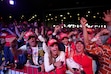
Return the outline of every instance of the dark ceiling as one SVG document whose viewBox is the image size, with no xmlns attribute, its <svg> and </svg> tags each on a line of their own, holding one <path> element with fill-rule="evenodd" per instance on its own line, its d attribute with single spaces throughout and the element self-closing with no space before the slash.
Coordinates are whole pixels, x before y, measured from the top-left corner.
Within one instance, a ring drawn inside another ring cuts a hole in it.
<svg viewBox="0 0 111 74">
<path fill-rule="evenodd" d="M 6 11 L 11 10 L 11 9 L 25 12 L 27 11 L 27 12 L 40 10 L 43 9 L 41 10 L 48 9 L 52 9 L 67 8 L 79 7 L 90 6 L 106 6 L 111 5 L 109 1 L 111 0 L 106 1 L 108 0 L 88 0 L 90 1 L 82 0 L 15 0 L 16 4 L 14 6 L 10 6 L 8 3 L 8 0 L 5 0 L 1 1 L 3 0 L 0 1 L 1 5 L 0 3 L 0 8 L 1 8 Z"/>
<path fill-rule="evenodd" d="M 67 8 L 83 7 L 94 6 L 106 6 L 111 5 L 109 1 L 111 0 L 107 1 L 108 0 L 87 0 L 89 1 L 85 0 L 19 0 L 17 1 L 16 2 L 17 6 L 19 10 L 25 12 L 23 11 L 31 12 L 32 10 L 32 12 L 40 10 L 54 9 Z"/>
<path fill-rule="evenodd" d="M 89 7 L 93 6 L 98 7 L 108 7 L 106 6 L 110 7 L 111 5 L 110 0 L 106 1 L 108 0 L 87 0 L 89 1 L 85 0 L 15 0 L 16 4 L 13 6 L 9 5 L 8 0 L 0 0 L 0 15 L 6 15 L 13 14 L 15 15 L 20 14 L 24 14 L 40 12 L 43 11 L 41 12 L 48 10 L 58 9 L 69 8 L 84 7 Z"/>
</svg>

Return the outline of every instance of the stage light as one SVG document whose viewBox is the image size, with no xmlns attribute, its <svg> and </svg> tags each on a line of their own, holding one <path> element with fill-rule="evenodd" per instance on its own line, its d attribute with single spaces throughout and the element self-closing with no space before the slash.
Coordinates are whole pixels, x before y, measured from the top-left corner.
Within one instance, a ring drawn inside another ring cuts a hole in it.
<svg viewBox="0 0 111 74">
<path fill-rule="evenodd" d="M 57 19 L 54 20 L 57 21 Z"/>
<path fill-rule="evenodd" d="M 93 16 L 93 18 L 96 18 L 96 16 Z"/>
<path fill-rule="evenodd" d="M 14 0 L 9 0 L 9 4 L 12 5 L 16 4 L 15 3 Z"/>
<path fill-rule="evenodd" d="M 47 15 L 46 18 L 48 17 Z"/>
<path fill-rule="evenodd" d="M 67 12 L 67 16 L 68 15 L 71 13 Z"/>
<path fill-rule="evenodd" d="M 97 12 L 97 15 L 99 15 L 99 12 Z"/>
<path fill-rule="evenodd" d="M 36 13 L 34 16 L 37 17 Z"/>
<path fill-rule="evenodd" d="M 91 13 L 89 10 L 88 13 Z"/>
<path fill-rule="evenodd" d="M 63 22 L 63 18 L 61 21 Z"/>
<path fill-rule="evenodd" d="M 48 15 L 51 16 L 51 14 Z"/>
<path fill-rule="evenodd" d="M 57 16 L 54 17 L 57 18 Z"/>
<path fill-rule="evenodd" d="M 50 19 L 53 20 L 53 18 Z"/>
<path fill-rule="evenodd" d="M 71 14 L 70 17 L 71 18 L 72 18 Z"/>
<path fill-rule="evenodd" d="M 88 15 L 85 16 L 88 17 Z"/>
<path fill-rule="evenodd" d="M 63 17 L 63 15 L 60 15 L 60 17 Z"/>
<path fill-rule="evenodd" d="M 66 19 L 66 17 L 63 17 L 63 19 Z"/>
<path fill-rule="evenodd" d="M 79 12 L 77 15 L 78 16 L 80 16 Z"/>
<path fill-rule="evenodd" d="M 9 16 L 10 20 L 12 17 L 13 16 Z"/>
<path fill-rule="evenodd" d="M 40 19 L 37 20 L 40 21 Z"/>
<path fill-rule="evenodd" d="M 32 16 L 32 18 L 35 18 L 35 16 Z"/>
<path fill-rule="evenodd" d="M 48 18 L 47 20 L 49 21 L 51 19 Z"/>
<path fill-rule="evenodd" d="M 78 17 L 78 20 L 80 20 L 80 17 Z"/>
</svg>

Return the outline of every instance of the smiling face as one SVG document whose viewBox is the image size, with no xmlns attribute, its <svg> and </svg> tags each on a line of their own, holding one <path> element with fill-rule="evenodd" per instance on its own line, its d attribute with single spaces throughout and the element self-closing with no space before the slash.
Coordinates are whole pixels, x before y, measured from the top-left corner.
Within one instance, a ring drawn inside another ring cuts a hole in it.
<svg viewBox="0 0 111 74">
<path fill-rule="evenodd" d="M 31 47 L 35 47 L 37 43 L 36 44 L 36 39 L 37 38 L 33 37 L 29 39 L 28 42 Z"/>
<path fill-rule="evenodd" d="M 80 53 L 84 52 L 84 44 L 80 41 L 79 40 L 76 44 L 76 50 L 79 54 Z"/>
<path fill-rule="evenodd" d="M 68 38 L 66 37 L 62 39 L 62 43 L 65 45 L 69 44 L 68 43 Z"/>
<path fill-rule="evenodd" d="M 56 56 L 57 55 L 59 50 L 58 46 L 59 45 L 55 43 L 55 45 L 54 43 L 51 47 L 50 45 L 50 50 L 53 56 L 54 54 Z"/>
</svg>

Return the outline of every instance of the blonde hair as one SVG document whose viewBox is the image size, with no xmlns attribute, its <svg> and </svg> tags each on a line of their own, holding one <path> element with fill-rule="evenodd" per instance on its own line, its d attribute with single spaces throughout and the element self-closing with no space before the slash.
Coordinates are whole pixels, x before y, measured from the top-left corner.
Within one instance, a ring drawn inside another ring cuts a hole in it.
<svg viewBox="0 0 111 74">
<path fill-rule="evenodd" d="M 50 61 L 48 62 L 51 64 L 53 64 L 55 62 L 53 58 L 52 53 L 50 47 L 49 48 L 48 55 L 50 56 L 48 56 Z M 60 50 L 58 48 L 58 55 L 60 55 Z"/>
</svg>

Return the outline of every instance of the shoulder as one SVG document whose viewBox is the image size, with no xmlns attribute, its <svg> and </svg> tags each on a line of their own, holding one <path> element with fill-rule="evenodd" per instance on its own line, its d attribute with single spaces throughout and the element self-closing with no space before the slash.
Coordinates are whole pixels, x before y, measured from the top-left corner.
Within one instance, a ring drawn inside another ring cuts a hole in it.
<svg viewBox="0 0 111 74">
<path fill-rule="evenodd" d="M 60 55 L 65 55 L 65 52 L 64 51 L 60 51 Z"/>
<path fill-rule="evenodd" d="M 27 50 L 27 46 L 25 45 L 24 45 L 20 47 L 19 50 Z"/>
</svg>

